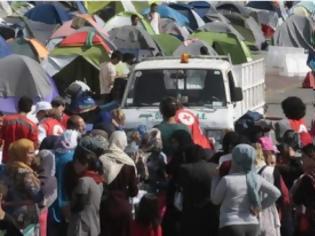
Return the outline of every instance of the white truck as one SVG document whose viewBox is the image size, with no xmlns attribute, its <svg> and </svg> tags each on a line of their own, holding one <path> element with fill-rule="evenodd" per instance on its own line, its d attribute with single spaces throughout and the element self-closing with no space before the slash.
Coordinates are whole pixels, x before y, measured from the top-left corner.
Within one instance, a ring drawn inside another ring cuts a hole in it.
<svg viewBox="0 0 315 236">
<path fill-rule="evenodd" d="M 263 58 L 239 65 L 232 65 L 228 57 L 220 56 L 200 56 L 198 57 L 184 58 L 174 57 L 158 57 L 147 59 L 137 64 L 134 68 L 130 75 L 122 102 L 122 106 L 127 118 L 126 129 L 133 129 L 140 125 L 145 125 L 150 128 L 162 121 L 161 115 L 159 111 L 159 104 L 162 98 L 166 96 L 171 96 L 176 97 L 199 117 L 202 128 L 208 136 L 213 138 L 220 143 L 224 134 L 224 131 L 228 129 L 234 129 L 234 122 L 249 110 L 263 113 L 265 102 L 265 81 L 264 62 Z"/>
</svg>

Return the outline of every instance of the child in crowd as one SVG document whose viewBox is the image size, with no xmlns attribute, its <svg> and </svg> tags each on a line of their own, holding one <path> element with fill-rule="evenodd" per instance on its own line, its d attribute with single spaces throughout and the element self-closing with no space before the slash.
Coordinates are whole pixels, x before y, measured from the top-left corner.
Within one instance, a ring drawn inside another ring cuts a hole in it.
<svg viewBox="0 0 315 236">
<path fill-rule="evenodd" d="M 136 214 L 136 218 L 132 223 L 131 232 L 131 236 L 162 236 L 162 230 L 160 224 L 159 204 L 158 199 L 154 194 L 146 194 L 141 200 L 138 208 Z"/>
</svg>

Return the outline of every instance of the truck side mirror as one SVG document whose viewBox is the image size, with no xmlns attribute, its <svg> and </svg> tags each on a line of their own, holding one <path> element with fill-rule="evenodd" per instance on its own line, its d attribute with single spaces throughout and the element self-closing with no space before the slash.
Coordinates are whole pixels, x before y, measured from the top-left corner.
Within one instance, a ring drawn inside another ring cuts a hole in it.
<svg viewBox="0 0 315 236">
<path fill-rule="evenodd" d="M 231 101 L 234 102 L 242 101 L 243 99 L 243 95 L 242 88 L 240 87 L 235 87 L 232 94 L 231 95 Z"/>
</svg>

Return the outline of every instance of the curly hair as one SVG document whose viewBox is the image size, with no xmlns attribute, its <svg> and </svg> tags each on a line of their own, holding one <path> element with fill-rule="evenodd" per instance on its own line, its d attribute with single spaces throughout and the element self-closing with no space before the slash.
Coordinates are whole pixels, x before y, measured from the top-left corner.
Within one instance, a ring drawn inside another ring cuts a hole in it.
<svg viewBox="0 0 315 236">
<path fill-rule="evenodd" d="M 306 107 L 304 103 L 300 98 L 292 96 L 293 97 L 289 97 L 284 100 L 283 100 L 281 104 L 283 112 L 288 119 L 297 120 L 301 119 L 305 116 L 306 112 Z"/>
</svg>

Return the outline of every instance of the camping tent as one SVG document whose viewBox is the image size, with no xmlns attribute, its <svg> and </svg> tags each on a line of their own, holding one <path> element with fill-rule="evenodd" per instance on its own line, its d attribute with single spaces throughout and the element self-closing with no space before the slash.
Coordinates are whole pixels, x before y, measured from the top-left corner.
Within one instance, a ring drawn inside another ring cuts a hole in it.
<svg viewBox="0 0 315 236">
<path fill-rule="evenodd" d="M 109 54 L 111 50 L 110 46 L 105 42 L 101 36 L 94 32 L 77 32 L 67 37 L 54 49 L 50 53 L 48 59 L 42 62 L 43 67 L 54 80 L 60 93 L 64 93 L 64 91 L 73 81 L 78 80 L 86 82 L 91 88 L 95 92 L 99 91 L 99 83 L 98 79 L 99 69 L 99 65 L 103 62 L 109 60 Z"/>
<path fill-rule="evenodd" d="M 136 13 L 128 12 L 121 12 L 113 17 L 108 21 L 106 22 L 104 27 L 108 32 L 114 28 L 119 27 L 131 25 L 131 15 L 135 14 L 136 15 L 138 16 L 140 20 L 138 24 L 138 25 L 150 34 L 154 34 L 154 32 L 151 25 L 150 24 L 142 15 Z"/>
<path fill-rule="evenodd" d="M 110 42 L 107 31 L 103 28 L 104 24 L 104 22 L 97 16 L 92 16 L 85 14 L 78 14 L 71 20 L 66 22 L 57 30 L 53 33 L 47 45 L 47 47 L 50 51 L 59 43 L 66 37 L 76 32 L 83 31 L 95 31 L 101 36 L 102 36 L 105 41 L 110 45 L 112 49 L 115 49 L 115 46 Z"/>
<path fill-rule="evenodd" d="M 204 1 L 195 1 L 191 2 L 188 2 L 189 6 L 191 6 L 200 17 L 204 17 L 209 11 L 211 9 L 215 10 L 215 8 L 211 3 Z"/>
<path fill-rule="evenodd" d="M 197 28 L 197 32 L 209 32 L 226 33 L 232 33 L 236 35 L 240 40 L 244 40 L 244 37 L 235 29 L 231 26 L 232 25 L 225 22 L 215 21 L 213 22 L 211 22 L 207 23 L 203 26 L 198 29 Z"/>
<path fill-rule="evenodd" d="M 180 45 L 181 41 L 172 35 L 161 33 L 160 34 L 151 36 L 159 48 L 161 52 L 161 54 L 167 56 L 171 56 L 177 47 Z"/>
<path fill-rule="evenodd" d="M 20 96 L 28 96 L 34 99 L 34 101 L 44 100 L 49 101 L 58 94 L 58 93 L 53 82 L 39 64 L 35 61 L 28 57 L 19 55 L 10 55 L 0 60 L 0 68 L 1 72 L 0 83 L 0 110 L 6 113 L 11 113 L 16 112 L 16 103 Z"/>
<path fill-rule="evenodd" d="M 156 54 L 161 52 L 154 41 L 148 33 L 142 29 L 134 26 L 124 26 L 112 29 L 109 33 L 111 41 L 115 44 L 120 51 L 133 53 L 139 59 L 149 56 L 155 56 Z"/>
<path fill-rule="evenodd" d="M 189 26 L 189 19 L 185 16 L 176 10 L 172 8 L 165 4 L 162 4 L 158 6 L 158 13 L 159 13 L 161 18 L 169 18 L 175 20 L 178 25 L 183 26 Z M 149 8 L 148 8 L 143 11 L 143 15 L 148 15 L 150 10 Z"/>
<path fill-rule="evenodd" d="M 205 23 L 199 15 L 195 12 L 191 6 L 183 3 L 172 3 L 168 5 L 188 18 L 189 22 L 188 27 L 189 25 L 190 29 L 194 30 L 204 25 Z"/>
<path fill-rule="evenodd" d="M 16 39 L 9 41 L 8 43 L 15 54 L 27 56 L 39 62 L 44 59 L 46 59 L 48 55 L 48 51 L 45 46 L 35 39 L 16 38 Z"/>
<path fill-rule="evenodd" d="M 242 14 L 236 13 L 228 13 L 226 12 L 222 14 L 229 20 L 231 25 L 243 36 L 246 43 L 252 50 L 260 50 L 262 45 L 265 41 L 265 39 L 260 27 L 253 17 L 249 16 L 245 18 Z"/>
<path fill-rule="evenodd" d="M 202 40 L 206 42 L 215 49 L 218 54 L 223 55 L 230 55 L 233 64 L 239 64 L 247 62 L 252 60 L 251 54 L 250 51 L 244 42 L 238 39 L 234 34 L 226 33 L 201 32 L 197 32 L 199 33 L 194 33 L 190 36 L 191 40 L 196 38 Z"/>
<path fill-rule="evenodd" d="M 314 32 L 313 27 L 313 22 L 310 18 L 296 15 L 292 15 L 278 28 L 274 35 L 273 40 L 274 45 L 280 46 L 293 47 L 299 47 L 307 49 L 314 49 L 312 44 Z"/>
<path fill-rule="evenodd" d="M 48 24 L 36 21 L 34 21 L 30 20 L 25 17 L 15 16 L 11 16 L 6 18 L 5 17 L 5 22 L 0 25 L 4 28 L 2 28 L 7 35 L 11 37 L 12 37 L 14 33 L 14 37 L 13 38 L 20 36 L 21 36 L 22 33 L 24 37 L 29 38 L 35 38 L 43 44 L 45 45 L 50 37 L 57 27 L 57 24 Z"/>
<path fill-rule="evenodd" d="M 2 58 L 12 54 L 12 51 L 10 47 L 4 39 L 0 36 L 0 58 Z"/>
<path fill-rule="evenodd" d="M 195 56 L 199 56 L 201 47 L 205 47 L 208 49 L 209 55 L 217 55 L 217 53 L 207 42 L 197 39 L 193 39 L 191 40 L 187 40 L 182 43 L 181 44 L 174 52 L 173 55 L 175 56 L 179 56 L 183 54 L 183 53 L 187 53 L 190 55 Z"/>
<path fill-rule="evenodd" d="M 312 1 L 302 1 L 293 6 L 292 10 L 293 14 L 298 15 L 310 17 L 314 15 L 315 13 L 315 3 Z"/>
<path fill-rule="evenodd" d="M 124 1 L 84 1 L 85 6 L 89 14 L 96 14 L 97 12 L 104 11 L 104 13 L 107 13 L 111 17 L 118 13 L 126 11 L 131 12 L 136 12 L 136 9 L 131 1 L 127 0 L 122 0 Z M 109 14 L 112 13 L 112 15 Z"/>
<path fill-rule="evenodd" d="M 71 19 L 72 15 L 68 12 L 65 9 L 61 4 L 55 3 L 47 3 L 45 4 L 37 5 L 37 6 L 31 9 L 27 12 L 25 14 L 26 17 L 33 21 L 36 21 L 48 24 L 61 24 Z"/>
<path fill-rule="evenodd" d="M 181 26 L 177 24 L 174 20 L 167 18 L 160 18 L 159 27 L 159 32 L 162 33 L 169 34 L 174 36 L 181 40 L 183 40 L 187 39 L 190 33 L 189 32 L 185 26 Z"/>
<path fill-rule="evenodd" d="M 249 16 L 250 12 L 251 11 L 239 2 L 218 2 L 220 3 L 216 4 L 216 9 L 220 12 L 238 13 L 244 16 Z"/>
</svg>

